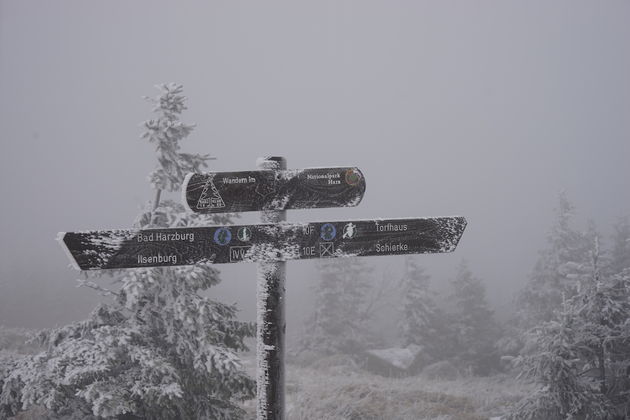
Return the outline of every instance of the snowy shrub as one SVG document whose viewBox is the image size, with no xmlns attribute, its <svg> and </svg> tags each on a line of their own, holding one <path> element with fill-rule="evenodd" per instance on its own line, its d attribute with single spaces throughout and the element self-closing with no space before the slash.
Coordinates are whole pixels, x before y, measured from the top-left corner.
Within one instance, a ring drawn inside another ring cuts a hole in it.
<svg viewBox="0 0 630 420">
<path fill-rule="evenodd" d="M 591 255 L 590 267 L 580 266 L 575 269 L 583 274 L 576 276 L 577 293 L 565 301 L 557 319 L 543 323 L 530 331 L 531 340 L 528 354 L 519 359 L 523 375 L 534 379 L 539 386 L 537 391 L 525 399 L 511 411 L 509 419 L 605 419 L 626 418 L 630 408 L 630 382 L 628 378 L 630 363 L 630 277 L 627 272 L 609 277 L 603 275 L 600 269 L 600 258 L 599 241 L 595 235 Z"/>
<path fill-rule="evenodd" d="M 573 344 L 575 331 L 570 325 L 554 321 L 550 321 L 531 331 L 532 339 L 536 341 L 539 350 L 534 354 L 519 361 L 524 376 L 532 378 L 538 383 L 539 387 L 535 392 L 520 402 L 506 418 L 510 420 L 528 420 L 605 419 L 610 410 L 604 399 L 580 378 L 580 360 Z"/>
<path fill-rule="evenodd" d="M 200 294 L 220 281 L 219 272 L 208 263 L 192 266 L 122 270 L 116 273 L 117 289 L 106 289 L 88 277 L 81 280 L 81 285 L 95 289 L 111 298 L 110 302 L 99 305 L 86 320 L 42 333 L 39 338 L 46 350 L 36 355 L 13 360 L 10 369 L 3 368 L 0 412 L 9 415 L 36 405 L 46 407 L 50 418 L 116 418 L 124 416 L 147 419 L 234 419 L 243 415 L 237 400 L 254 397 L 255 382 L 244 373 L 236 353 L 247 349 L 243 340 L 254 335 L 255 325 L 236 320 L 237 308 L 213 300 Z M 194 128 L 179 121 L 179 115 L 185 108 L 181 85 L 160 85 L 161 93 L 155 100 L 157 118 L 145 122 L 144 138 L 155 144 L 158 157 L 158 167 L 149 177 L 156 192 L 154 201 L 137 218 L 135 228 L 193 227 L 228 222 L 230 217 L 213 217 L 184 212 L 183 206 L 170 200 L 161 200 L 161 192 L 178 191 L 186 173 L 205 167 L 208 156 L 179 153 L 179 144 Z"/>
</svg>

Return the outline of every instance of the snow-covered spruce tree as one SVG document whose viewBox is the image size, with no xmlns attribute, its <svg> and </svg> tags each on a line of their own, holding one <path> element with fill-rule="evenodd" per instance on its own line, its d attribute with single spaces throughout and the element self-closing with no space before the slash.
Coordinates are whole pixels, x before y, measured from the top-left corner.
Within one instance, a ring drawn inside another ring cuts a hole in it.
<svg viewBox="0 0 630 420">
<path fill-rule="evenodd" d="M 306 322 L 305 334 L 300 339 L 299 350 L 311 352 L 320 355 L 347 354 L 356 354 L 368 348 L 374 343 L 374 339 L 369 329 L 369 312 L 366 308 L 369 290 L 369 269 L 360 258 L 339 258 L 323 260 L 317 262 L 321 278 L 315 287 L 315 303 L 314 312 Z"/>
<path fill-rule="evenodd" d="M 608 392 L 612 395 L 613 403 L 630 419 L 630 310 L 628 310 L 625 317 L 625 322 L 618 325 L 617 338 L 608 341 L 608 350 L 610 358 L 610 371 L 607 376 L 609 379 Z M 630 304 L 630 224 L 627 217 L 623 217 L 615 224 L 612 240 L 612 247 L 607 265 L 603 270 L 612 280 L 603 284 L 610 287 L 608 295 L 615 295 L 614 301 Z M 619 400 L 625 401 L 625 406 Z"/>
<path fill-rule="evenodd" d="M 521 401 L 505 416 L 505 420 L 565 420 L 569 419 L 600 420 L 606 419 L 611 410 L 604 399 L 580 378 L 581 362 L 575 346 L 575 333 L 571 316 L 562 316 L 560 320 L 554 320 L 543 323 L 529 331 L 529 342 L 536 346 L 537 350 L 533 355 L 518 359 L 518 365 L 522 369 L 521 376 L 534 379 L 538 386 L 535 392 Z"/>
<path fill-rule="evenodd" d="M 602 419 L 625 418 L 630 412 L 630 382 L 627 377 L 630 364 L 630 278 L 626 276 L 605 277 L 600 269 L 600 252 L 598 238 L 594 235 L 590 266 L 579 279 L 578 293 L 563 303 L 558 319 L 544 323 L 530 332 L 532 348 L 528 355 L 519 358 L 523 369 L 522 374 L 534 378 L 540 385 L 539 390 L 519 404 L 512 414 L 513 418 L 552 419 L 579 418 Z"/>
<path fill-rule="evenodd" d="M 563 297 L 569 298 L 577 292 L 578 283 L 576 277 L 575 268 L 588 264 L 588 255 L 589 243 L 586 235 L 573 229 L 570 224 L 574 207 L 568 200 L 565 193 L 561 193 L 556 211 L 556 221 L 547 239 L 548 247 L 541 252 L 529 282 L 519 295 L 517 301 L 519 322 L 524 330 L 554 318 L 554 312 L 560 309 Z"/>
<path fill-rule="evenodd" d="M 630 270 L 630 223 L 627 217 L 619 219 L 617 223 L 614 226 L 614 231 L 612 239 L 613 243 L 610 255 L 610 261 L 606 271 L 610 274 L 622 274 L 626 270 Z"/>
<path fill-rule="evenodd" d="M 630 367 L 630 332 L 627 328 L 630 324 L 630 283 L 627 274 L 608 276 L 600 269 L 601 259 L 598 237 L 595 235 L 591 252 L 591 264 L 589 272 L 581 281 L 579 293 L 568 301 L 568 308 L 576 326 L 575 346 L 583 363 L 582 369 L 583 375 L 594 382 L 593 386 L 612 405 L 627 414 L 630 407 L 630 385 L 627 378 Z"/>
<path fill-rule="evenodd" d="M 430 288 L 430 277 L 412 256 L 407 256 L 405 260 L 405 270 L 403 275 L 401 291 L 402 295 L 402 301 L 400 331 L 403 346 L 414 344 L 422 348 L 422 358 L 421 363 L 427 364 L 443 358 L 447 347 L 444 338 L 445 334 L 444 315 L 440 311 L 435 302 L 435 294 Z"/>
<path fill-rule="evenodd" d="M 143 268 L 119 271 L 116 290 L 107 290 L 89 280 L 83 280 L 83 284 L 113 296 L 112 302 L 98 306 L 87 320 L 43 333 L 41 339 L 48 349 L 33 357 L 26 358 L 5 378 L 0 401 L 4 410 L 23 409 L 33 405 L 44 405 L 50 412 L 50 418 L 92 418 L 193 419 L 235 419 L 243 413 L 234 401 L 253 397 L 255 384 L 242 370 L 236 352 L 245 349 L 244 338 L 254 336 L 254 324 L 237 321 L 235 307 L 222 304 L 200 294 L 220 281 L 219 272 L 207 263 L 193 266 L 161 268 Z M 226 217 L 219 218 L 184 212 L 183 206 L 170 200 L 161 200 L 161 193 L 179 191 L 185 173 L 205 167 L 208 157 L 179 152 L 180 143 L 194 128 L 179 121 L 179 115 L 186 107 L 181 85 L 159 85 L 161 93 L 154 101 L 157 118 L 146 121 L 143 136 L 157 147 L 158 167 L 150 176 L 150 182 L 156 191 L 155 199 L 137 218 L 135 228 L 193 227 L 227 222 Z"/>
<path fill-rule="evenodd" d="M 493 312 L 486 301 L 485 288 L 481 280 L 473 276 L 466 261 L 462 259 L 456 277 L 451 281 L 452 293 L 451 298 L 454 309 L 452 316 L 452 327 L 454 331 L 454 341 L 453 346 L 458 360 L 464 367 L 469 368 L 476 373 L 483 374 L 489 373 L 498 362 L 495 358 L 494 344 L 499 335 L 498 326 L 493 316 Z"/>
<path fill-rule="evenodd" d="M 9 376 L 18 366 L 19 362 L 23 356 L 21 357 L 15 353 L 0 348 L 0 391 L 6 388 L 6 389 L 11 390 L 11 385 L 9 382 Z M 12 395 L 8 392 L 2 392 L 0 395 L 0 419 L 5 419 L 16 414 L 21 409 L 21 404 L 17 395 Z"/>
</svg>

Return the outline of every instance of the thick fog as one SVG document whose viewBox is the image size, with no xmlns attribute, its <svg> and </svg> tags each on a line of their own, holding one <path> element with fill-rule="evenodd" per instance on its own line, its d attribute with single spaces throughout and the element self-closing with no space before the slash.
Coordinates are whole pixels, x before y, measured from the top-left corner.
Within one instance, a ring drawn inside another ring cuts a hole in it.
<svg viewBox="0 0 630 420">
<path fill-rule="evenodd" d="M 477 277 L 484 279 L 489 300 L 499 314 L 509 313 L 514 293 L 525 284 L 551 225 L 558 192 L 563 190 L 576 207 L 576 225 L 583 226 L 591 218 L 605 235 L 617 217 L 630 214 L 630 117 L 630 2 L 434 2 L 393 1 L 244 2 L 0 1 L 0 200 L 0 325 L 43 328 L 85 318 L 99 298 L 94 291 L 75 287 L 77 275 L 55 239 L 58 231 L 129 228 L 142 205 L 154 196 L 145 177 L 155 165 L 153 146 L 139 138 L 141 121 L 151 118 L 152 105 L 141 98 L 158 94 L 155 83 L 182 82 L 189 106 L 182 119 L 198 125 L 183 146 L 185 152 L 215 155 L 211 171 L 253 170 L 257 156 L 285 155 L 289 167 L 358 166 L 366 177 L 367 191 L 357 208 L 288 211 L 288 221 L 304 221 L 462 215 L 469 223 L 458 248 L 453 254 L 416 256 L 418 262 L 426 267 L 436 289 L 442 290 L 464 257 Z M 223 283 L 211 292 L 226 302 L 237 302 L 244 319 L 254 319 L 256 264 L 221 265 Z M 296 331 L 307 314 L 317 273 L 313 262 L 295 261 L 287 263 L 288 329 Z M 365 258 L 374 269 L 374 281 L 399 279 L 403 256 Z M 243 222 L 257 222 L 257 213 L 242 214 Z"/>
</svg>

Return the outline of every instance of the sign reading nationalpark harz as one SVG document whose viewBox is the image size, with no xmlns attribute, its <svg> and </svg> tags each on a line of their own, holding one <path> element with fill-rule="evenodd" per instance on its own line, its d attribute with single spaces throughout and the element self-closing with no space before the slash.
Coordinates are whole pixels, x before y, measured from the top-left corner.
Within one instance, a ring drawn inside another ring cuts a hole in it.
<svg viewBox="0 0 630 420">
<path fill-rule="evenodd" d="M 367 256 L 449 252 L 455 249 L 465 229 L 466 221 L 463 217 L 438 217 L 433 218 L 383 219 L 329 222 L 235 225 L 189 228 L 76 232 L 62 233 L 60 239 L 67 249 L 76 267 L 82 270 L 188 265 L 199 263 L 226 263 L 357 256 Z"/>
<path fill-rule="evenodd" d="M 193 174 L 188 175 L 183 183 L 184 202 L 192 211 L 202 213 L 214 213 L 315 208 L 338 207 L 349 207 L 358 205 L 363 197 L 366 186 L 364 176 L 357 167 L 336 167 L 334 168 L 315 168 L 296 170 L 266 170 Z"/>
</svg>

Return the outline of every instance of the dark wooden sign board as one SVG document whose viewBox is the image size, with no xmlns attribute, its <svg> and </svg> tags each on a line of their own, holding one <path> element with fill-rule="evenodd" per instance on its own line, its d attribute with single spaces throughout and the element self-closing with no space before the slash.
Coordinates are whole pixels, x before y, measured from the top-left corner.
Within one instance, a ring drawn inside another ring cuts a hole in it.
<svg viewBox="0 0 630 420">
<path fill-rule="evenodd" d="M 434 218 L 384 219 L 325 222 L 214 226 L 208 227 L 165 229 L 98 231 L 62 233 L 60 238 L 72 259 L 74 267 L 85 270 L 116 269 L 155 266 L 170 266 L 209 263 L 215 264 L 245 262 L 276 261 L 333 257 L 394 255 L 449 252 L 454 250 L 466 226 L 466 220 L 462 217 L 440 217 Z"/>
<path fill-rule="evenodd" d="M 189 174 L 183 184 L 184 203 L 191 211 L 202 213 L 216 213 L 336 207 L 349 207 L 358 205 L 363 197 L 366 186 L 364 176 L 357 167 L 337 167 L 333 168 L 313 168 L 297 170 L 267 170 L 194 174 Z"/>
</svg>

